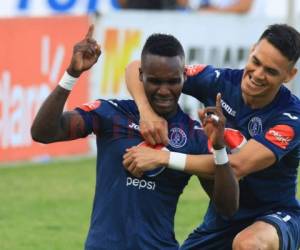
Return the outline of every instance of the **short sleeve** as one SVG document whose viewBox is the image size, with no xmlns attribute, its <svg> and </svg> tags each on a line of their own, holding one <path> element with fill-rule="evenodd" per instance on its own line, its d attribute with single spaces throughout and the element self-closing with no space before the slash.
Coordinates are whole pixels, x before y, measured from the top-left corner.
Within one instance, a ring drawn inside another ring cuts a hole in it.
<svg viewBox="0 0 300 250">
<path fill-rule="evenodd" d="M 300 142 L 300 123 L 299 118 L 293 115 L 288 113 L 284 113 L 284 114 L 273 120 L 264 131 L 263 133 L 255 136 L 252 138 L 254 139 L 262 144 L 271 150 L 275 155 L 278 161 L 279 160 L 294 149 L 294 148 L 298 146 Z"/>
<path fill-rule="evenodd" d="M 223 97 L 224 96 L 231 96 L 233 92 L 236 92 L 239 88 L 241 80 L 242 70 L 235 70 L 223 68 L 215 68 L 212 66 L 195 65 L 193 66 L 186 66 L 186 71 L 187 79 L 184 84 L 183 93 L 194 97 L 200 101 L 206 106 L 215 104 L 215 100 L 217 93 L 221 93 Z"/>
<path fill-rule="evenodd" d="M 87 132 L 90 134 L 91 133 L 97 134 L 105 132 L 112 130 L 114 122 L 120 120 L 120 116 L 116 108 L 108 101 L 99 99 L 91 102 L 85 103 L 81 105 L 75 109 L 81 115 L 84 120 Z"/>
</svg>

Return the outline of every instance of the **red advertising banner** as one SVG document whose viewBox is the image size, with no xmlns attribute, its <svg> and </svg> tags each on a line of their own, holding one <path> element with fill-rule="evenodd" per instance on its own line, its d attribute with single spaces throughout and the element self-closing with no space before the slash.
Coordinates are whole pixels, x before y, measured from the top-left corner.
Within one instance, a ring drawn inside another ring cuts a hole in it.
<svg viewBox="0 0 300 250">
<path fill-rule="evenodd" d="M 88 17 L 54 17 L 50 18 L 34 18 L 0 19 L 0 35 L 1 39 L 0 56 L 0 162 L 6 162 L 24 160 L 28 160 L 45 155 L 50 156 L 61 156 L 87 153 L 89 149 L 87 139 L 81 139 L 76 141 L 50 144 L 52 145 L 45 145 L 31 141 L 30 128 L 34 117 L 43 101 L 57 84 L 66 68 L 71 57 L 73 45 L 84 37 L 88 28 Z M 88 82 L 88 73 L 85 73 L 80 79 L 74 88 L 68 100 L 66 109 L 72 109 L 88 100 L 89 87 Z"/>
</svg>

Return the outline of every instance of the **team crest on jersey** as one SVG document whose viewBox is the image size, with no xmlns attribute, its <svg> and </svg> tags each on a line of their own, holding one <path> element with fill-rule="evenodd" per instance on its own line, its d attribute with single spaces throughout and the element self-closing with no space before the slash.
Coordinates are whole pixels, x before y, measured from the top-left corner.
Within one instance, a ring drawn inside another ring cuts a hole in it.
<svg viewBox="0 0 300 250">
<path fill-rule="evenodd" d="M 257 117 L 254 117 L 249 121 L 248 126 L 248 130 L 249 134 L 253 137 L 256 135 L 258 135 L 262 133 L 262 122 L 261 118 Z"/>
<path fill-rule="evenodd" d="M 292 141 L 295 135 L 294 130 L 293 128 L 287 125 L 277 125 L 269 129 L 265 136 L 266 139 L 277 146 L 283 149 L 286 149 L 290 142 L 291 141 Z"/>
<path fill-rule="evenodd" d="M 184 146 L 185 145 L 187 141 L 187 137 L 185 133 L 181 128 L 175 127 L 170 130 L 170 139 L 169 143 L 172 147 L 176 148 L 180 148 Z"/>
<path fill-rule="evenodd" d="M 101 105 L 101 101 L 100 100 L 96 100 L 91 102 L 85 103 L 81 105 L 80 106 L 81 109 L 88 112 L 96 109 Z"/>
<path fill-rule="evenodd" d="M 201 72 L 205 69 L 206 65 L 202 64 L 199 64 L 195 65 L 189 65 L 185 66 L 185 68 L 187 76 L 194 76 Z"/>
</svg>

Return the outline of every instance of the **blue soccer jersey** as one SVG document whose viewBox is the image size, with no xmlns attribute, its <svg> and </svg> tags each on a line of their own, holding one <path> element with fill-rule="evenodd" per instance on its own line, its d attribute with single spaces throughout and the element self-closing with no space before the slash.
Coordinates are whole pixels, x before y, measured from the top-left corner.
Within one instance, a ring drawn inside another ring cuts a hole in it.
<svg viewBox="0 0 300 250">
<path fill-rule="evenodd" d="M 258 216 L 276 209 L 292 209 L 299 210 L 299 204 L 296 198 L 297 168 L 299 163 L 300 153 L 300 101 L 286 87 L 282 86 L 273 102 L 261 109 L 251 109 L 243 102 L 241 91 L 241 81 L 244 70 L 221 69 L 210 66 L 197 65 L 187 68 L 188 78 L 184 85 L 183 92 L 196 98 L 207 106 L 215 106 L 215 100 L 218 92 L 222 93 L 222 98 L 221 103 L 224 114 L 227 120 L 226 126 L 240 131 L 248 140 L 252 138 L 262 144 L 273 152 L 276 157 L 276 162 L 271 166 L 263 170 L 248 175 L 240 181 L 240 208 L 234 217 L 229 220 L 218 215 L 215 210 L 212 204 L 210 204 L 203 224 L 211 228 L 219 228 L 226 225 L 230 222 L 245 219 L 252 219 Z"/>
<path fill-rule="evenodd" d="M 178 200 L 191 175 L 179 171 L 168 169 L 158 169 L 157 173 L 152 172 L 140 178 L 134 178 L 122 165 L 123 155 L 126 149 L 139 144 L 142 140 L 139 130 L 139 116 L 137 108 L 134 102 L 130 100 L 98 100 L 92 103 L 86 104 L 76 109 L 84 119 L 88 133 L 94 133 L 97 138 L 97 167 L 96 188 L 90 227 L 86 243 L 86 249 L 91 250 L 107 249 L 111 250 L 160 249 L 179 249 L 174 233 L 174 217 Z M 168 120 L 170 143 L 167 148 L 172 151 L 193 154 L 208 154 L 207 138 L 199 127 L 199 123 L 192 120 L 179 109 L 176 115 Z"/>
</svg>

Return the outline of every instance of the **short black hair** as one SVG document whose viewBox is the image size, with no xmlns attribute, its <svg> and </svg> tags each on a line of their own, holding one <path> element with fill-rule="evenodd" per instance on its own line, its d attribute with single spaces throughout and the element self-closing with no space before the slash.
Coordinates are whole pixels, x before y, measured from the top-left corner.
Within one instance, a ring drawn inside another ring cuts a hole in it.
<svg viewBox="0 0 300 250">
<path fill-rule="evenodd" d="M 147 54 L 170 57 L 179 56 L 184 59 L 185 55 L 183 48 L 179 40 L 172 35 L 169 34 L 155 33 L 151 35 L 150 35 L 146 41 L 143 47 L 141 57 L 142 55 L 142 58 Z"/>
<path fill-rule="evenodd" d="M 300 33 L 294 28 L 286 24 L 275 24 L 268 26 L 268 27 L 263 33 L 259 39 L 260 42 L 263 39 L 265 39 L 281 52 L 286 58 L 294 64 L 296 63 L 299 58 L 300 54 Z"/>
</svg>

